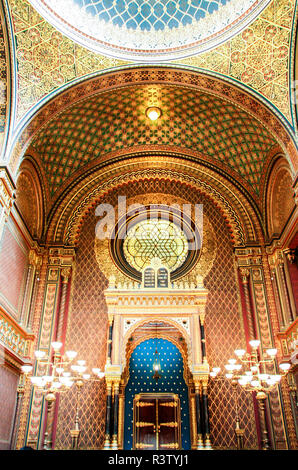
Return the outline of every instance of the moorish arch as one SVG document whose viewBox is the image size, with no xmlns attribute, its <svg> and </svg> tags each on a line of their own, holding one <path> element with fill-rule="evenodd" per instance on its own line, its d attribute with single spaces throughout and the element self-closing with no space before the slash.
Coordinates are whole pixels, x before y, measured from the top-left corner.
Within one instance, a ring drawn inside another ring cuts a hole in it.
<svg viewBox="0 0 298 470">
<path fill-rule="evenodd" d="M 97 178 L 95 173 L 82 180 L 61 198 L 54 207 L 56 211 L 52 211 L 47 234 L 47 240 L 66 244 L 70 246 L 75 244 L 81 222 L 84 216 L 90 209 L 95 207 L 105 194 L 117 187 L 125 190 L 125 185 L 141 183 L 152 178 L 158 180 L 164 179 L 194 188 L 212 198 L 217 206 L 220 207 L 231 228 L 236 245 L 241 245 L 248 241 L 252 242 L 263 238 L 262 229 L 259 223 L 256 209 L 246 202 L 246 198 L 240 190 L 232 183 L 217 175 L 214 171 L 205 169 L 193 164 L 186 165 L 182 158 L 172 157 L 147 157 L 146 161 L 139 158 L 125 161 L 121 164 L 114 164 L 106 168 L 105 172 L 99 170 Z"/>
<path fill-rule="evenodd" d="M 125 381 L 127 381 L 129 374 L 129 369 L 128 371 L 130 357 L 134 349 L 143 341 L 151 338 L 156 338 L 155 323 L 159 323 L 158 336 L 159 337 L 173 342 L 180 351 L 183 358 L 185 368 L 184 371 L 186 381 L 190 380 L 189 368 L 190 364 L 190 352 L 191 344 L 189 335 L 183 326 L 176 321 L 168 318 L 162 318 L 149 321 L 145 319 L 140 320 L 131 326 L 126 333 L 123 342 L 123 347 L 121 353 L 123 369 L 124 371 Z M 160 327 L 164 328 L 162 333 Z"/>
<path fill-rule="evenodd" d="M 102 383 L 96 387 L 99 399 L 92 410 L 92 389 L 84 397 L 85 446 L 103 447 L 104 432 L 107 448 L 120 445 L 104 423 L 104 412 L 114 407 L 114 416 L 118 417 L 117 400 L 124 362 L 113 362 L 121 331 L 115 310 L 109 310 L 108 299 L 117 298 L 117 308 L 130 306 L 131 310 L 143 309 L 153 319 L 152 308 L 178 316 L 183 308 L 184 314 L 192 318 L 197 360 L 192 371 L 195 385 L 190 392 L 193 415 L 201 398 L 206 402 L 210 365 L 223 365 L 232 349 L 248 343 L 249 339 L 259 336 L 265 349 L 277 343 L 280 350 L 278 325 L 279 317 L 265 244 L 269 241 L 263 204 L 267 186 L 270 195 L 286 181 L 288 188 L 296 167 L 295 145 L 285 128 L 270 109 L 235 86 L 213 77 L 187 70 L 165 67 L 137 67 L 97 76 L 75 85 L 46 103 L 32 119 L 20 138 L 10 166 L 16 172 L 19 168 L 20 184 L 26 175 L 27 204 L 30 197 L 35 202 L 32 179 L 38 175 L 40 188 L 38 221 L 44 216 L 44 225 L 30 220 L 30 208 L 19 198 L 17 205 L 33 235 L 38 234 L 40 246 L 35 245 L 33 252 L 34 269 L 30 266 L 27 286 L 39 286 L 36 305 L 32 302 L 34 291 L 26 297 L 27 303 L 35 308 L 34 331 L 39 331 L 38 344 L 45 348 L 52 339 L 60 339 L 85 354 L 90 364 L 96 357 L 101 367 L 106 366 L 107 395 Z M 109 200 L 114 205 L 120 193 L 128 194 L 129 201 L 156 202 L 205 202 L 208 209 L 206 224 L 212 243 L 206 247 L 213 249 L 215 255 L 203 273 L 195 271 L 202 261 L 206 267 L 209 260 L 202 256 L 191 272 L 199 276 L 183 276 L 162 292 L 146 291 L 122 276 L 113 283 L 113 269 L 120 269 L 106 245 L 101 258 L 95 238 L 94 222 L 96 205 Z M 216 384 L 209 382 L 214 442 L 227 449 L 234 436 L 231 394 L 227 387 L 216 389 Z M 25 437 L 20 433 L 19 438 L 39 446 L 43 434 L 42 421 L 35 420 L 43 406 L 40 396 L 27 392 L 25 404 L 30 411 Z M 286 448 L 289 444 L 285 429 L 285 418 L 279 410 L 283 405 L 281 391 L 276 391 L 271 398 L 270 428 L 274 440 Z M 255 448 L 259 429 L 251 400 L 242 396 L 241 413 L 247 419 L 246 430 L 250 447 Z M 57 432 L 57 447 L 64 448 L 67 444 L 69 425 L 67 404 L 61 399 Z M 162 124 L 146 122 L 147 105 L 160 105 Z M 277 177 L 268 180 L 273 161 L 282 153 L 286 164 L 276 171 Z M 222 393 L 228 398 L 227 415 L 217 407 Z M 210 444 L 210 435 L 205 429 L 204 439 L 207 449 Z M 199 447 L 198 436 L 193 432 L 193 445 Z M 24 430 L 26 418 L 24 409 L 20 419 Z M 34 165 L 35 172 L 25 174 L 30 164 Z M 272 220 L 277 206 L 273 203 L 270 216 Z M 283 192 L 278 191 L 279 211 Z M 187 347 L 184 357 L 194 348 Z M 163 338 L 171 341 L 170 333 Z M 286 298 L 282 307 L 287 309 Z"/>
<path fill-rule="evenodd" d="M 295 196 L 293 188 L 294 183 L 290 168 L 286 159 L 281 155 L 273 161 L 270 170 L 266 187 L 265 211 L 267 228 L 269 237 L 279 236 L 284 228 L 295 206 Z"/>
<path fill-rule="evenodd" d="M 12 171 L 16 171 L 26 150 L 35 139 L 38 134 L 48 127 L 51 121 L 78 104 L 88 100 L 92 100 L 97 96 L 108 95 L 116 97 L 122 91 L 127 91 L 129 99 L 125 98 L 127 105 L 132 97 L 135 87 L 147 87 L 147 98 L 143 105 L 143 113 L 147 105 L 158 102 L 158 88 L 163 86 L 187 92 L 196 90 L 222 103 L 229 102 L 233 113 L 237 108 L 257 120 L 274 138 L 285 154 L 294 173 L 297 169 L 296 148 L 293 140 L 283 124 L 268 107 L 246 92 L 229 82 L 213 77 L 211 73 L 207 75 L 201 72 L 196 72 L 181 68 L 151 66 L 147 67 L 142 67 L 119 70 L 115 72 L 110 72 L 90 78 L 72 86 L 51 99 L 38 112 L 23 128 L 15 145 L 15 149 L 12 154 L 10 164 Z"/>
<path fill-rule="evenodd" d="M 42 236 L 45 220 L 45 209 L 46 203 L 42 186 L 39 174 L 35 164 L 30 159 L 26 158 L 22 162 L 17 175 L 16 186 L 16 204 L 33 238 L 40 239 Z"/>
</svg>

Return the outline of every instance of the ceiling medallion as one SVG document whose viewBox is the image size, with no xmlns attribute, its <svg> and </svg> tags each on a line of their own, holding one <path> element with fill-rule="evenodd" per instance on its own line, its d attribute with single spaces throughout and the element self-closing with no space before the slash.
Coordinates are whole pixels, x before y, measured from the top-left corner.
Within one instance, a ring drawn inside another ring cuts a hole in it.
<svg viewBox="0 0 298 470">
<path fill-rule="evenodd" d="M 154 106 L 152 107 L 148 107 L 146 110 L 146 115 L 150 120 L 155 121 L 162 115 L 162 112 L 160 108 L 158 107 L 154 107 Z"/>
<path fill-rule="evenodd" d="M 95 52 L 127 60 L 150 62 L 159 62 L 163 60 L 174 60 L 207 51 L 236 35 L 255 19 L 271 0 L 202 0 L 71 0 L 29 0 L 33 7 L 51 24 L 68 37 L 85 47 Z"/>
</svg>

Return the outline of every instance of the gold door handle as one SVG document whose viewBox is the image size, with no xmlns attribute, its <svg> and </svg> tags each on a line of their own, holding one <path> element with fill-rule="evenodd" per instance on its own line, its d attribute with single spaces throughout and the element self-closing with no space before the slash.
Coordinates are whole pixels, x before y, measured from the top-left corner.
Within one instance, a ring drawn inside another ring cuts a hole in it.
<svg viewBox="0 0 298 470">
<path fill-rule="evenodd" d="M 136 427 L 143 427 L 152 426 L 156 427 L 155 426 L 153 423 L 147 422 L 136 422 Z"/>
<path fill-rule="evenodd" d="M 160 423 L 159 427 L 162 426 L 173 427 L 177 428 L 178 427 L 178 423 L 176 422 L 167 422 L 165 423 Z"/>
</svg>

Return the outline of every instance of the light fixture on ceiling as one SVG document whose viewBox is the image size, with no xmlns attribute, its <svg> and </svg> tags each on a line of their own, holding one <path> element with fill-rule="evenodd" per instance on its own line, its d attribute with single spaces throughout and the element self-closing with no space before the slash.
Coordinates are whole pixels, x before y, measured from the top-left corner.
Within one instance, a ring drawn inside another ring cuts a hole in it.
<svg viewBox="0 0 298 470">
<path fill-rule="evenodd" d="M 156 325 L 156 347 L 153 362 L 153 369 L 154 373 L 153 378 L 157 382 L 161 376 L 160 374 L 161 368 L 160 360 L 157 348 L 158 341 L 157 330 L 157 322 Z"/>
<path fill-rule="evenodd" d="M 157 346 L 156 348 L 154 357 L 153 368 L 154 373 L 153 378 L 157 382 L 161 377 L 160 372 L 159 374 L 161 368 L 159 356 L 157 349 Z"/>
<path fill-rule="evenodd" d="M 148 107 L 146 110 L 146 115 L 150 120 L 155 121 L 162 115 L 162 112 L 160 108 L 159 107 L 151 106 L 153 107 Z"/>
</svg>

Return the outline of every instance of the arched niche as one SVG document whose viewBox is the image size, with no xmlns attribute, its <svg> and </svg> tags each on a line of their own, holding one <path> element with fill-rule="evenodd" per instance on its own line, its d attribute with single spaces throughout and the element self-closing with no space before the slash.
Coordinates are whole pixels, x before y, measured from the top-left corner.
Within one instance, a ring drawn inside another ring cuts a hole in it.
<svg viewBox="0 0 298 470">
<path fill-rule="evenodd" d="M 269 238 L 280 236 L 295 206 L 294 192 L 293 187 L 293 177 L 287 160 L 281 155 L 274 163 L 271 169 L 268 180 L 265 203 L 268 233 Z"/>
<path fill-rule="evenodd" d="M 42 193 L 42 189 L 38 173 L 34 165 L 29 159 L 25 159 L 21 165 L 17 176 L 16 187 L 16 205 L 32 237 L 39 240 L 41 238 L 43 229 L 43 220 L 44 206 Z"/>
</svg>

